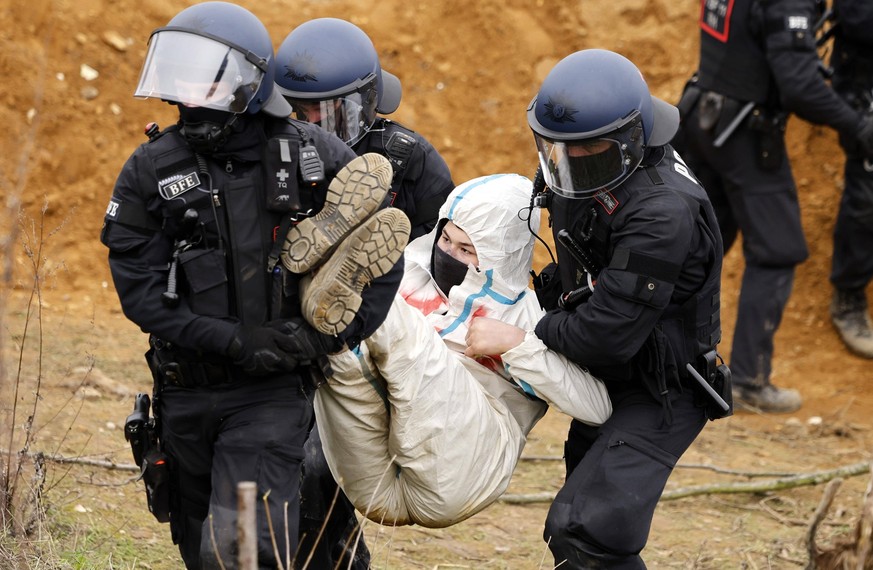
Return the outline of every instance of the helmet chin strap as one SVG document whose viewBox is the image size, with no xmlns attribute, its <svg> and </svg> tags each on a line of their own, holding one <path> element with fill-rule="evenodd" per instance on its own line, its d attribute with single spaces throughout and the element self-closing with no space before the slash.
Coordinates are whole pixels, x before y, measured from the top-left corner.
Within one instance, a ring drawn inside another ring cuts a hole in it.
<svg viewBox="0 0 873 570">
<path fill-rule="evenodd" d="M 178 105 L 182 124 L 181 132 L 191 147 L 195 152 L 207 154 L 215 153 L 225 145 L 233 131 L 233 127 L 238 119 L 238 115 L 212 109 L 187 107 Z"/>
</svg>

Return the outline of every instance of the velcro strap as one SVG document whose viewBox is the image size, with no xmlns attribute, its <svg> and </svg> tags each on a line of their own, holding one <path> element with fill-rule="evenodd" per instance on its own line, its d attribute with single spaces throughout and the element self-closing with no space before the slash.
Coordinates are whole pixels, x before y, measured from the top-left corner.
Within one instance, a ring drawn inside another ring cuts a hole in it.
<svg viewBox="0 0 873 570">
<path fill-rule="evenodd" d="M 644 254 L 638 253 L 625 248 L 617 248 L 614 253 L 608 268 L 624 270 L 637 274 L 649 276 L 670 283 L 674 283 L 678 277 L 682 266 Z"/>
</svg>

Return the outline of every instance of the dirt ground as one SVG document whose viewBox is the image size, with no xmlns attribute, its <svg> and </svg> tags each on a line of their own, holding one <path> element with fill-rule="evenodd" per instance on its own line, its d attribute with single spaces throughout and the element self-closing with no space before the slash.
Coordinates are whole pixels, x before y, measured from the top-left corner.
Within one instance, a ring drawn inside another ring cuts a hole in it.
<svg viewBox="0 0 873 570">
<path fill-rule="evenodd" d="M 0 239 L 13 238 L 16 244 L 3 250 L 3 396 L 7 396 L 16 377 L 32 396 L 38 380 L 40 401 L 34 424 L 39 430 L 31 449 L 124 463 L 131 461 L 120 429 L 136 391 L 148 391 L 144 336 L 121 315 L 98 234 L 115 177 L 124 160 L 143 139 L 143 126 L 151 120 L 167 126 L 174 120 L 169 105 L 132 98 L 150 32 L 192 2 L 176 0 L 0 0 L 0 122 L 0 191 L 7 204 L 0 222 Z M 578 49 L 597 47 L 619 51 L 640 66 L 654 94 L 675 103 L 697 59 L 696 0 L 613 0 L 609 2 L 534 0 L 421 1 L 373 0 L 247 0 L 239 2 L 262 18 L 277 45 L 294 26 L 313 17 L 342 17 L 360 25 L 373 39 L 386 69 L 399 76 L 405 88 L 402 103 L 393 118 L 425 135 L 446 158 L 456 182 L 497 171 L 532 175 L 537 161 L 524 110 L 544 76 L 560 58 Z M 682 461 L 667 491 L 702 484 L 769 481 L 781 475 L 831 469 L 870 461 L 872 364 L 845 351 L 828 321 L 831 233 L 840 194 L 842 159 L 834 132 L 793 119 L 788 126 L 789 149 L 799 189 L 811 258 L 799 268 L 794 291 L 777 337 L 773 383 L 801 390 L 805 406 L 791 417 L 742 414 L 710 424 Z M 710 494 L 661 502 L 645 557 L 653 568 L 800 568 L 806 564 L 806 529 L 824 488 L 820 485 L 751 494 Z M 52 466 L 46 496 L 78 542 L 99 552 L 79 568 L 178 568 L 180 564 L 168 539 L 168 529 L 150 519 L 140 487 L 128 472 L 80 465 Z M 377 568 L 549 568 L 553 565 L 541 537 L 547 502 L 524 504 L 499 503 L 462 524 L 443 530 L 365 527 Z M 558 459 L 568 419 L 551 411 L 532 433 L 526 456 L 513 482 L 510 494 L 555 493 L 564 474 Z M 826 544 L 849 532 L 859 514 L 868 475 L 848 477 L 818 537 Z M 729 253 L 724 273 L 722 354 L 729 355 L 742 258 L 736 250 Z M 26 312 L 34 287 L 33 260 L 39 260 L 41 318 Z M 11 419 L 6 406 L 3 421 L 18 426 L 24 413 Z"/>
</svg>

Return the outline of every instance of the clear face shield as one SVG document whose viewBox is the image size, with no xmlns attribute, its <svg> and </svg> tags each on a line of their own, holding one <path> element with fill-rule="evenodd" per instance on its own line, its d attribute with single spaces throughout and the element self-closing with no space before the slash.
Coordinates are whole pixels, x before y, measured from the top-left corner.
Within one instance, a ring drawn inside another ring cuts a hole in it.
<svg viewBox="0 0 873 570">
<path fill-rule="evenodd" d="M 351 92 L 320 100 L 287 97 L 292 107 L 294 118 L 317 124 L 327 131 L 335 134 L 350 146 L 358 142 L 369 130 L 376 118 L 377 95 L 376 88 L 376 75 L 372 74 L 363 80 L 356 83 Z"/>
<path fill-rule="evenodd" d="M 540 162 L 546 183 L 558 195 L 572 199 L 588 198 L 601 191 L 611 189 L 619 185 L 635 170 L 642 160 L 644 150 L 642 125 L 638 118 L 640 113 L 636 112 L 618 121 L 615 129 L 604 128 L 605 134 L 578 140 L 556 140 L 534 133 Z"/>
<path fill-rule="evenodd" d="M 187 32 L 163 29 L 152 36 L 135 97 L 162 99 L 193 107 L 203 107 L 236 114 L 245 112 L 258 90 L 264 77 L 264 71 L 254 62 L 249 60 L 243 52 L 213 39 Z"/>
</svg>

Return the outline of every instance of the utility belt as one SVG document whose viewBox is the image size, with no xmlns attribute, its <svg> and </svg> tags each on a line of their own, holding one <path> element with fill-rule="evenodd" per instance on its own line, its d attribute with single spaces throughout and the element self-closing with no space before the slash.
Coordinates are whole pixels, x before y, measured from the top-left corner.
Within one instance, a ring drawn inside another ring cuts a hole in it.
<svg viewBox="0 0 873 570">
<path fill-rule="evenodd" d="M 754 138 L 758 167 L 765 171 L 772 171 L 780 168 L 784 159 L 784 135 L 787 123 L 788 114 L 780 109 L 769 108 L 751 101 L 747 102 L 734 99 L 713 91 L 701 90 L 696 104 L 698 108 L 697 115 L 698 124 L 701 130 L 711 133 L 714 138 L 712 143 L 715 148 L 720 148 L 741 128 L 758 133 Z"/>
<path fill-rule="evenodd" d="M 239 381 L 244 374 L 240 369 L 227 361 L 216 359 L 211 360 L 190 354 L 161 339 L 151 336 L 149 340 L 150 349 L 146 354 L 146 359 L 158 387 L 170 385 L 188 388 L 207 387 L 228 384 Z"/>
<path fill-rule="evenodd" d="M 720 147 L 741 127 L 754 131 L 782 136 L 786 128 L 788 113 L 750 101 L 743 101 L 732 98 L 718 92 L 705 89 L 698 85 L 695 75 L 686 84 L 677 106 L 683 121 L 687 119 L 696 108 L 699 128 L 714 135 L 714 146 Z"/>
<path fill-rule="evenodd" d="M 759 132 L 783 133 L 786 127 L 788 114 L 781 110 L 769 108 L 751 101 L 741 101 L 713 91 L 701 90 L 700 94 L 698 116 L 699 125 L 702 130 L 712 132 L 720 146 L 740 127 Z"/>
<path fill-rule="evenodd" d="M 719 363 L 720 357 L 714 348 L 694 358 L 690 362 L 682 364 L 675 362 L 669 341 L 662 331 L 656 329 L 649 337 L 637 355 L 626 364 L 598 367 L 590 367 L 590 372 L 608 384 L 618 387 L 639 381 L 656 401 L 661 402 L 665 409 L 668 424 L 672 421 L 672 409 L 669 392 L 671 388 L 680 391 L 691 390 L 698 406 L 704 408 L 708 419 L 713 420 L 729 416 L 733 414 L 731 379 L 730 369 L 723 363 Z"/>
</svg>

